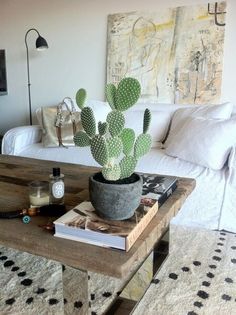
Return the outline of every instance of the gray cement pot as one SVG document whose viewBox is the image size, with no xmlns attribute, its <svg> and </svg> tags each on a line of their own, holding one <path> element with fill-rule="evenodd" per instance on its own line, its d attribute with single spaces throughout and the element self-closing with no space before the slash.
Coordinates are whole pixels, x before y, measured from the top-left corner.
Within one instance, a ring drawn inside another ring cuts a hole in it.
<svg viewBox="0 0 236 315">
<path fill-rule="evenodd" d="M 89 178 L 89 186 L 90 200 L 98 215 L 104 218 L 111 220 L 122 220 L 127 219 L 133 216 L 134 212 L 140 204 L 142 192 L 142 183 L 143 185 L 142 177 L 137 174 L 134 174 L 137 180 L 133 183 L 121 184 L 114 184 L 101 182 L 94 179 L 94 175 Z"/>
</svg>

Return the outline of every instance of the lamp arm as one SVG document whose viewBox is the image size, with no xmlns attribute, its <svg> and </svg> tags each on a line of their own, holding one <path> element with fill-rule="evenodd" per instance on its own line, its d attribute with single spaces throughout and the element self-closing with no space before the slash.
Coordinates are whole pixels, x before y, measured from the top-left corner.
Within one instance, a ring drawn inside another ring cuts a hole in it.
<svg viewBox="0 0 236 315">
<path fill-rule="evenodd" d="M 27 41 L 27 37 L 29 33 L 29 32 L 34 31 L 40 36 L 39 32 L 34 28 L 32 28 L 28 30 L 25 35 L 25 40 L 26 52 L 27 66 L 27 70 L 28 86 L 28 93 L 29 105 L 30 125 L 32 125 L 32 114 L 31 97 L 31 84 L 30 79 L 29 62 L 29 54 Z"/>
<path fill-rule="evenodd" d="M 37 29 L 33 28 L 31 28 L 26 32 L 25 37 L 25 42 L 27 45 L 27 37 L 29 32 L 34 31 L 38 34 L 39 37 L 40 35 Z"/>
<path fill-rule="evenodd" d="M 34 31 L 38 34 L 38 38 L 36 41 L 36 48 L 38 48 L 38 49 L 42 46 L 48 48 L 48 47 L 47 43 L 45 39 L 41 37 L 37 29 L 33 28 L 31 28 L 26 32 L 25 37 L 26 54 L 27 68 L 28 86 L 28 95 L 29 103 L 30 125 L 32 125 L 32 114 L 31 97 L 31 90 L 30 75 L 29 58 L 29 53 L 27 41 L 27 37 L 29 33 L 29 32 Z"/>
</svg>

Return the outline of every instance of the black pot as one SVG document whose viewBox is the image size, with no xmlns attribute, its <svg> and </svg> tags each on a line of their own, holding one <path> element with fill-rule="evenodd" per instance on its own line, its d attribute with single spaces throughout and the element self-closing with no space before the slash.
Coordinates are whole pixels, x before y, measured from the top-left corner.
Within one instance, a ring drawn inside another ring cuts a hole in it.
<svg viewBox="0 0 236 315">
<path fill-rule="evenodd" d="M 143 182 L 142 177 L 137 174 L 133 173 L 131 182 L 129 184 L 129 178 L 123 185 L 120 181 L 116 182 L 110 182 L 105 180 L 101 180 L 102 176 L 101 173 L 97 173 L 89 178 L 89 186 L 90 200 L 98 215 L 106 219 L 113 220 L 122 220 L 127 219 L 133 216 L 134 212 L 138 207 L 140 203 L 142 194 L 142 188 Z"/>
</svg>

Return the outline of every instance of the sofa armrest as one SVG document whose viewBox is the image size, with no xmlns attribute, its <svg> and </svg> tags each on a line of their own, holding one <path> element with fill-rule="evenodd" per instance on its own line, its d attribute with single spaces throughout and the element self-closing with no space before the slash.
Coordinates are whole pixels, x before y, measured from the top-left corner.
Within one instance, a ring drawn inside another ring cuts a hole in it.
<svg viewBox="0 0 236 315">
<path fill-rule="evenodd" d="M 35 125 L 31 126 L 24 126 L 13 128 L 6 132 L 3 138 L 2 143 L 2 154 L 13 155 L 18 155 L 21 151 L 23 149 L 27 146 L 31 144 L 40 142 L 42 138 L 42 130 L 40 126 L 38 125 Z"/>
</svg>

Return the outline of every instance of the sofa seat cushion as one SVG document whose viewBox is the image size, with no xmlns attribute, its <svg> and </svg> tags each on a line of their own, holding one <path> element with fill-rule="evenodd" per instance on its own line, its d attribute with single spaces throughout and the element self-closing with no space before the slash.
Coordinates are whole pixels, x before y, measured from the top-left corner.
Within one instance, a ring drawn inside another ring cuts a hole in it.
<svg viewBox="0 0 236 315">
<path fill-rule="evenodd" d="M 23 149 L 23 150 L 17 154 L 24 157 L 34 158 L 53 161 L 69 163 L 76 164 L 80 164 L 88 166 L 99 166 L 93 158 L 90 152 L 90 147 L 63 147 L 45 148 L 41 142 L 37 143 L 31 144 Z"/>
</svg>

